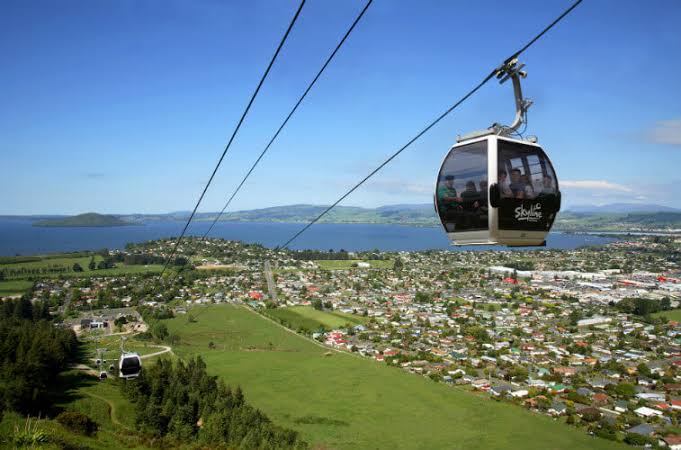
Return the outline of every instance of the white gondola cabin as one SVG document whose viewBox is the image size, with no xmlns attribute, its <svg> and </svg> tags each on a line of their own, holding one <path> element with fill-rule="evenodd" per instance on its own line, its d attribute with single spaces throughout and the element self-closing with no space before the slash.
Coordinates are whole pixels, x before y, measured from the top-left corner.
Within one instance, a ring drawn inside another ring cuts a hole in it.
<svg viewBox="0 0 681 450">
<path fill-rule="evenodd" d="M 512 79 L 517 114 L 511 126 L 495 124 L 486 130 L 472 133 L 459 139 L 446 156 L 437 177 L 435 199 L 435 209 L 448 236 L 455 245 L 475 245 L 542 246 L 560 208 L 561 196 L 555 171 L 547 155 L 534 139 L 523 139 L 518 130 L 521 124 L 527 124 L 527 110 L 533 102 L 523 98 L 520 80 L 526 76 L 522 65 L 514 58 L 504 62 L 495 72 L 501 83 Z"/>
<path fill-rule="evenodd" d="M 435 207 L 447 235 L 457 245 L 475 245 L 540 246 L 545 244 L 545 239 L 560 208 L 561 197 L 555 172 L 549 158 L 537 143 L 498 135 L 491 131 L 462 141 L 453 146 L 445 158 L 438 175 L 435 199 Z"/>
<path fill-rule="evenodd" d="M 126 352 L 121 354 L 119 361 L 119 378 L 130 379 L 138 377 L 140 373 L 142 368 L 142 364 L 140 356 L 136 353 L 128 353 Z"/>
</svg>

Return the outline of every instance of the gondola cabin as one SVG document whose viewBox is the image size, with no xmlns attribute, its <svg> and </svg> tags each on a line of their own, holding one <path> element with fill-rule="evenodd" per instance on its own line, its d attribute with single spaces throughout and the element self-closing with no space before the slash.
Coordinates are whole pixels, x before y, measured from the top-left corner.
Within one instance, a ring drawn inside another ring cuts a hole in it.
<svg viewBox="0 0 681 450">
<path fill-rule="evenodd" d="M 435 198 L 435 209 L 448 236 L 455 245 L 476 245 L 537 246 L 545 245 L 545 239 L 560 208 L 561 197 L 555 172 L 551 163 L 541 146 L 534 142 L 496 135 L 490 132 L 458 142 L 447 154 L 438 175 Z"/>
<path fill-rule="evenodd" d="M 142 366 L 141 357 L 136 353 L 122 353 L 119 360 L 119 378 L 130 379 L 138 377 L 141 371 Z"/>
</svg>

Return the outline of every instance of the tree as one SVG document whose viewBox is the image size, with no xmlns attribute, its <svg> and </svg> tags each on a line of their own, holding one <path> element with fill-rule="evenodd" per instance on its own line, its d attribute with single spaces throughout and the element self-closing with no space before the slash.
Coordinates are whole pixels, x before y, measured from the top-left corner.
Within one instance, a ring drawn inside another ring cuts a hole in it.
<svg viewBox="0 0 681 450">
<path fill-rule="evenodd" d="M 616 394 L 621 397 L 626 398 L 632 398 L 636 393 L 634 385 L 627 383 L 619 383 L 614 389 Z"/>
<path fill-rule="evenodd" d="M 641 363 L 637 366 L 637 370 L 639 374 L 646 377 L 650 377 L 651 375 L 651 373 L 649 368 L 645 363 Z"/>
<path fill-rule="evenodd" d="M 83 272 L 83 270 L 82 266 L 78 263 L 77 262 L 73 264 L 72 269 L 75 272 Z"/>
<path fill-rule="evenodd" d="M 393 265 L 394 270 L 399 271 L 403 269 L 404 264 L 401 259 L 402 258 L 396 258 L 394 262 L 394 267 Z"/>
<path fill-rule="evenodd" d="M 89 270 L 91 270 L 91 271 L 96 269 L 96 264 L 94 256 L 92 256 L 88 265 Z"/>
<path fill-rule="evenodd" d="M 579 310 L 575 309 L 570 313 L 569 317 L 570 323 L 573 327 L 577 325 L 579 320 L 583 319 L 583 313 Z"/>
<path fill-rule="evenodd" d="M 152 335 L 156 338 L 162 341 L 166 339 L 168 337 L 169 333 L 169 332 L 166 325 L 165 324 L 161 322 L 157 322 L 152 328 Z"/>
<path fill-rule="evenodd" d="M 631 445 L 638 446 L 642 446 L 648 443 L 648 439 L 646 437 L 639 434 L 633 433 L 627 433 L 624 439 L 625 442 Z"/>
</svg>

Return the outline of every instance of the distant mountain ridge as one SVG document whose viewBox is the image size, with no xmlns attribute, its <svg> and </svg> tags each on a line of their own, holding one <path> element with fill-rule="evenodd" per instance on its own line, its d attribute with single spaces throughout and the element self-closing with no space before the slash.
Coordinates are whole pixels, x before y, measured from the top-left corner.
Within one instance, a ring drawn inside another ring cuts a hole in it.
<svg viewBox="0 0 681 450">
<path fill-rule="evenodd" d="M 337 206 L 321 219 L 319 223 L 370 223 L 424 225 L 435 225 L 439 222 L 432 205 L 424 204 L 422 205 L 388 205 L 377 208 L 368 208 L 349 206 Z M 307 222 L 312 220 L 329 207 L 326 205 L 295 204 L 291 205 L 251 210 L 238 211 L 226 213 L 221 217 L 221 221 L 230 221 L 251 222 L 256 221 L 279 222 Z M 198 220 L 214 220 L 216 213 L 203 213 Z"/>
<path fill-rule="evenodd" d="M 560 213 L 556 221 L 555 229 L 567 231 L 586 231 L 660 229 L 681 229 L 681 210 L 659 205 L 646 205 L 621 203 L 601 206 L 584 205 L 569 207 Z M 351 206 L 337 206 L 321 219 L 320 223 L 392 224 L 422 226 L 439 226 L 440 222 L 435 212 L 432 204 L 396 204 L 370 208 Z M 155 214 L 127 214 L 107 215 L 90 213 L 73 216 L 22 216 L 26 219 L 35 220 L 34 226 L 87 227 L 107 227 L 170 221 L 186 221 L 191 212 L 178 211 L 169 213 Z M 311 221 L 329 207 L 326 205 L 296 204 L 230 212 L 221 215 L 220 222 L 275 222 L 302 223 Z M 212 221 L 218 216 L 218 212 L 204 212 L 195 214 L 194 221 L 199 222 Z M 9 219 L 15 219 L 20 216 L 0 216 Z"/>
<path fill-rule="evenodd" d="M 617 203 L 611 204 L 599 205 L 575 205 L 566 208 L 566 211 L 577 213 L 613 213 L 617 214 L 630 213 L 645 213 L 668 212 L 681 212 L 681 209 L 674 208 L 666 206 L 654 204 Z"/>
</svg>

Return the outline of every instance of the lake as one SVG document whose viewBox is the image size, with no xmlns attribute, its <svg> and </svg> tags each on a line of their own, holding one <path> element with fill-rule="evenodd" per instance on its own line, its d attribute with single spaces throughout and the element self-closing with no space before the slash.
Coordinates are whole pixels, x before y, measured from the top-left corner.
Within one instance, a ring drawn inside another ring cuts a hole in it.
<svg viewBox="0 0 681 450">
<path fill-rule="evenodd" d="M 83 250 L 112 249 L 122 249 L 128 242 L 140 242 L 179 235 L 185 223 L 179 221 L 151 222 L 141 225 L 105 228 L 55 228 L 33 227 L 31 219 L 13 219 L 1 218 L 0 223 L 0 256 L 42 254 Z M 355 251 L 378 249 L 384 251 L 412 251 L 432 249 L 475 250 L 502 249 L 499 247 L 480 246 L 466 247 L 452 247 L 441 228 L 369 224 L 315 224 L 290 245 L 294 249 L 344 250 Z M 211 237 L 262 244 L 268 247 L 281 245 L 304 225 L 300 223 L 265 223 L 223 222 L 216 225 L 211 233 Z M 571 249 L 583 246 L 609 243 L 617 239 L 599 236 L 552 233 L 547 238 L 547 249 Z M 210 223 L 198 222 L 191 225 L 188 234 L 201 236 L 207 229 Z"/>
</svg>

